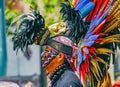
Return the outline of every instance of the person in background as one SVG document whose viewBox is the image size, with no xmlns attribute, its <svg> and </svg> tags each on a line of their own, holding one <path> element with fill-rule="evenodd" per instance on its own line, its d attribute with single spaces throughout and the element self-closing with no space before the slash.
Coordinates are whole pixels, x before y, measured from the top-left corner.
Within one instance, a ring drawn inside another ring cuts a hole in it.
<svg viewBox="0 0 120 87">
<path fill-rule="evenodd" d="M 117 78 L 114 85 L 111 87 L 120 87 L 120 76 L 118 77 Z"/>
<path fill-rule="evenodd" d="M 25 84 L 24 87 L 33 87 L 33 83 L 31 82 L 29 82 Z"/>
</svg>

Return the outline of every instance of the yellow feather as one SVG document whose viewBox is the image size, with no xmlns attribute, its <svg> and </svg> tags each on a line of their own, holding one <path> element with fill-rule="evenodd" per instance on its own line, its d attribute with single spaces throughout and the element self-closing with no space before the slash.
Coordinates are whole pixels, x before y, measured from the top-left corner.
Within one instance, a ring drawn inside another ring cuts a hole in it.
<svg viewBox="0 0 120 87">
<path fill-rule="evenodd" d="M 104 39 L 113 38 L 120 38 L 120 34 L 114 34 L 116 35 L 112 35 L 104 38 Z"/>
<path fill-rule="evenodd" d="M 101 70 L 99 68 L 98 62 L 93 59 L 95 58 L 90 58 L 90 64 L 92 64 L 96 71 L 97 76 L 98 75 L 100 81 L 101 79 L 100 75 L 99 71 L 99 69 L 101 73 Z M 90 68 L 91 68 L 91 67 L 90 66 Z"/>
<path fill-rule="evenodd" d="M 116 10 L 112 15 L 113 15 L 113 18 L 120 18 L 120 8 L 119 8 L 117 9 Z"/>
<path fill-rule="evenodd" d="M 111 18 L 108 19 L 106 23 L 107 24 L 111 23 L 112 19 L 113 20 L 119 21 L 120 17 L 120 10 L 117 10 L 117 11 L 112 14 L 111 13 Z"/>
<path fill-rule="evenodd" d="M 88 78 L 90 82 L 91 87 L 94 87 L 94 78 L 92 73 L 91 72 L 91 71 L 87 73 Z"/>
<path fill-rule="evenodd" d="M 87 75 L 88 80 L 92 81 L 90 83 L 91 86 L 93 84 L 91 74 L 90 76 L 90 72 L 88 72 Z"/>
<path fill-rule="evenodd" d="M 107 62 L 106 62 L 102 59 L 98 57 L 93 57 L 95 58 L 91 58 L 90 61 L 90 70 L 89 75 L 88 75 L 90 80 L 94 77 L 90 77 L 91 74 L 93 74 L 97 81 L 101 80 L 100 76 L 100 72 L 101 72 L 100 68 L 98 64 L 98 62 L 100 62 L 108 66 L 105 67 L 109 66 L 108 65 Z"/>
<path fill-rule="evenodd" d="M 120 9 L 119 5 L 111 14 L 113 16 L 117 13 L 119 13 Z"/>
<path fill-rule="evenodd" d="M 106 23 L 103 30 L 101 31 L 105 31 L 106 30 L 118 20 L 119 19 L 112 17 L 114 18 L 109 19 L 110 22 Z"/>
<path fill-rule="evenodd" d="M 103 32 L 105 33 L 108 33 L 116 28 L 120 26 L 120 20 L 118 21 L 117 21 L 113 24 L 107 29 Z"/>
<path fill-rule="evenodd" d="M 108 66 L 107 61 L 106 63 L 103 59 L 99 57 L 97 57 L 93 58 L 97 61 L 98 61 Z"/>
<path fill-rule="evenodd" d="M 99 66 L 100 65 L 97 66 L 101 76 L 103 76 L 103 75 Z"/>
<path fill-rule="evenodd" d="M 111 50 L 106 48 L 98 48 L 97 50 L 97 54 L 101 54 L 110 55 L 112 52 L 112 54 L 115 53 Z"/>
<path fill-rule="evenodd" d="M 120 0 L 116 0 L 116 1 L 113 5 L 109 13 L 107 14 L 110 15 L 114 12 L 114 11 L 119 5 L 120 4 Z"/>
<path fill-rule="evenodd" d="M 100 87 L 101 85 L 100 79 L 97 84 L 97 87 Z"/>
<path fill-rule="evenodd" d="M 110 43 L 115 42 L 115 43 L 120 42 L 120 40 L 118 40 L 115 38 L 109 38 L 111 39 L 106 39 L 100 42 L 99 44 L 101 45 Z"/>
<path fill-rule="evenodd" d="M 107 70 L 106 75 L 104 79 L 104 82 L 103 82 L 101 87 L 112 87 L 111 78 L 109 72 Z"/>
<path fill-rule="evenodd" d="M 91 74 L 92 72 L 95 77 L 97 81 L 99 81 L 99 77 L 98 79 L 96 72 L 96 70 L 92 65 L 90 66 Z"/>
<path fill-rule="evenodd" d="M 99 73 L 98 75 L 104 76 L 103 75 L 99 66 L 98 61 L 93 60 L 95 59 L 93 58 L 92 57 L 93 62 L 89 61 L 93 64 L 94 64 L 94 65 L 97 69 Z M 99 77 L 101 80 L 100 76 Z M 95 64 L 94 63 L 95 61 Z"/>
<path fill-rule="evenodd" d="M 117 39 L 120 38 L 120 34 L 114 34 L 116 35 L 112 35 L 104 38 L 104 40 L 103 40 L 98 44 L 105 44 L 113 42 L 120 42 L 120 40 Z"/>
<path fill-rule="evenodd" d="M 115 19 L 120 17 L 120 7 L 117 7 L 114 11 L 110 16 L 112 16 L 112 18 L 108 19 L 108 21 L 111 20 Z"/>
</svg>

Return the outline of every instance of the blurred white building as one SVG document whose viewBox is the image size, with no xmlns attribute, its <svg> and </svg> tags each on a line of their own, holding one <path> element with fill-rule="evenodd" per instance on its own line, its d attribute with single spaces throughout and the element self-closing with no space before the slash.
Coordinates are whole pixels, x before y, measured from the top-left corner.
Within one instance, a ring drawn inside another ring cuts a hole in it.
<svg viewBox="0 0 120 87">
<path fill-rule="evenodd" d="M 40 61 L 39 63 L 40 59 L 39 59 L 40 57 L 40 47 L 35 45 L 33 45 L 29 47 L 31 51 L 31 56 L 29 60 L 25 57 L 23 53 L 19 51 L 17 55 L 15 51 L 13 51 L 13 44 L 11 40 L 12 39 L 7 38 L 7 54 L 8 58 L 7 63 L 7 76 L 14 76 L 18 75 L 25 76 L 27 75 L 28 77 L 28 75 L 39 74 L 40 70 L 40 63 L 39 65 Z"/>
</svg>

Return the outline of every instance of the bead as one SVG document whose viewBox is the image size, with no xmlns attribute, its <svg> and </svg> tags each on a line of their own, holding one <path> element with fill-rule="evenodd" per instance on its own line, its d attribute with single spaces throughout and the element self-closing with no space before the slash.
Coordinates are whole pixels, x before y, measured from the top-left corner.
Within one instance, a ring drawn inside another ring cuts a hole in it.
<svg viewBox="0 0 120 87">
<path fill-rule="evenodd" d="M 56 70 L 60 69 L 58 68 L 57 66 Z"/>
<path fill-rule="evenodd" d="M 62 69 L 60 69 L 60 72 L 62 72 Z"/>
<path fill-rule="evenodd" d="M 62 68 L 65 70 L 66 70 L 66 67 Z"/>
<path fill-rule="evenodd" d="M 54 75 L 54 78 L 58 77 L 56 76 L 58 75 Z"/>
<path fill-rule="evenodd" d="M 59 72 L 56 73 L 59 74 Z"/>
</svg>

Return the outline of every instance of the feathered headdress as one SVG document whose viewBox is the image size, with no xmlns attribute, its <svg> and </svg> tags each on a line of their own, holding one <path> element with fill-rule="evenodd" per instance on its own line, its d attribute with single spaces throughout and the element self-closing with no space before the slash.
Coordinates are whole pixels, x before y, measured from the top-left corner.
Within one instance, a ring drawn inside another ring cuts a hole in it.
<svg viewBox="0 0 120 87">
<path fill-rule="evenodd" d="M 73 53 L 76 52 L 74 53 L 78 56 L 74 56 L 74 57 L 77 62 L 75 66 L 78 73 L 82 82 L 87 81 L 86 79 L 88 78 L 90 82 L 92 87 L 97 87 L 97 83 L 99 82 L 101 84 L 103 81 L 110 64 L 111 58 L 115 59 L 114 58 L 115 56 L 115 52 L 118 46 L 119 48 L 120 46 L 120 33 L 119 29 L 120 25 L 120 0 L 73 0 L 73 2 L 71 6 L 70 3 L 65 4 L 61 4 L 62 8 L 61 7 L 60 13 L 62 13 L 62 17 L 64 22 L 56 24 L 53 25 L 47 28 L 44 27 L 44 20 L 42 16 L 37 12 L 33 11 L 33 12 L 34 13 L 21 16 L 18 20 L 12 23 L 12 24 L 16 24 L 18 25 L 14 28 L 16 29 L 13 37 L 14 49 L 18 49 L 20 48 L 22 50 L 28 46 L 34 43 L 38 45 L 48 45 L 50 46 L 59 52 L 64 52 L 62 53 L 69 55 L 72 59 L 73 57 Z M 58 37 L 62 34 L 62 35 L 70 39 L 70 40 L 75 44 L 71 46 L 66 44 L 61 43 L 57 40 L 55 40 L 51 37 L 50 36 L 51 33 Z M 61 30 L 63 31 L 59 30 L 59 33 L 53 31 L 56 29 L 63 29 Z M 77 48 L 76 51 L 72 51 L 75 49 L 73 48 Z"/>
<path fill-rule="evenodd" d="M 28 45 L 30 45 L 34 43 L 35 42 L 38 35 L 36 34 L 42 35 L 42 33 L 45 33 L 40 31 L 46 31 L 44 30 L 43 29 L 45 25 L 44 22 L 45 22 L 43 17 L 42 17 L 38 11 L 33 11 L 29 14 L 26 14 L 19 17 L 12 22 L 10 27 L 11 29 L 15 28 L 15 29 L 12 40 L 13 40 L 14 46 L 14 50 L 19 50 L 19 48 L 23 51 L 25 51 L 27 49 Z M 41 37 L 40 35 L 39 37 Z"/>
<path fill-rule="evenodd" d="M 60 13 L 62 13 L 62 17 L 64 21 L 68 26 L 66 26 L 70 29 L 64 33 L 72 40 L 74 40 L 72 41 L 78 44 L 82 36 L 82 39 L 85 34 L 86 34 L 88 26 L 84 23 L 83 19 L 94 7 L 94 3 L 90 2 L 86 5 L 84 7 L 83 5 L 87 3 L 83 3 L 83 4 L 78 2 L 79 4 L 79 6 L 74 7 L 70 5 L 70 3 L 65 4 L 61 4 L 62 10 L 61 8 Z M 81 4 L 82 8 L 79 7 Z"/>
<path fill-rule="evenodd" d="M 81 79 L 84 80 L 87 78 L 89 78 L 89 80 L 91 83 L 92 87 L 96 87 L 97 84 L 96 83 L 100 81 L 100 83 L 102 83 L 110 64 L 111 59 L 113 55 L 113 59 L 115 55 L 115 53 L 114 53 L 117 48 L 117 45 L 119 48 L 120 36 L 119 25 L 120 22 L 119 17 L 120 19 L 119 6 L 120 1 L 118 0 L 108 0 L 104 1 L 100 0 L 93 0 L 94 5 L 95 5 L 93 10 L 84 18 L 84 23 L 89 22 L 87 33 L 85 35 L 82 42 L 81 47 L 79 47 L 78 52 L 78 60 L 77 67 L 76 67 Z M 80 6 L 80 8 L 84 8 L 84 6 L 90 3 L 90 0 L 74 0 L 73 6 L 76 8 Z M 116 10 L 115 8 L 116 6 Z M 78 8 L 77 10 L 79 10 Z M 87 7 L 86 8 L 87 10 Z"/>
</svg>

